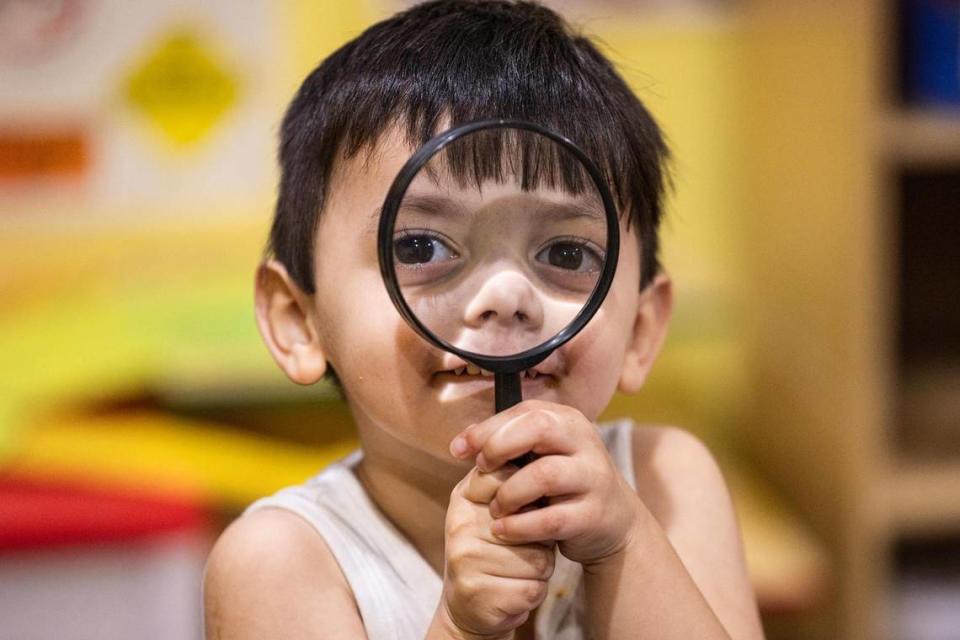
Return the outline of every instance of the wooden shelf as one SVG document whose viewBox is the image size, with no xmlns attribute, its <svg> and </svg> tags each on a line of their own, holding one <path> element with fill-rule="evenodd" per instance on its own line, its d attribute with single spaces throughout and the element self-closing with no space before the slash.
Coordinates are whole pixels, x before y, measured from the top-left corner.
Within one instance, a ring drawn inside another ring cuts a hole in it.
<svg viewBox="0 0 960 640">
<path fill-rule="evenodd" d="M 900 458 L 930 461 L 960 460 L 960 364 L 954 358 L 932 363 L 906 365 L 900 381 L 900 413 L 896 444 Z"/>
<path fill-rule="evenodd" d="M 757 401 L 742 438 L 768 478 L 809 520 L 831 555 L 835 595 L 803 637 L 841 637 L 850 640 L 891 640 L 898 630 L 894 597 L 904 582 L 895 565 L 895 545 L 905 538 L 923 546 L 932 538 L 960 535 L 960 383 L 956 373 L 960 350 L 955 321 L 955 209 L 960 162 L 960 108 L 931 109 L 893 104 L 901 94 L 903 18 L 899 3 L 862 0 L 822 3 L 755 0 L 743 4 L 746 30 L 747 145 L 750 151 L 743 173 L 750 188 L 744 260 L 754 276 L 748 317 L 758 318 L 748 333 Z M 800 637 L 792 628 L 783 637 Z"/>
<path fill-rule="evenodd" d="M 923 534 L 960 529 L 960 459 L 948 461 L 928 461 L 912 460 L 899 462 L 886 481 L 883 499 L 887 502 L 890 530 L 899 534 Z"/>
<path fill-rule="evenodd" d="M 905 165 L 960 164 L 960 110 L 916 108 L 890 112 L 884 117 L 884 133 L 885 148 L 889 159 Z"/>
</svg>

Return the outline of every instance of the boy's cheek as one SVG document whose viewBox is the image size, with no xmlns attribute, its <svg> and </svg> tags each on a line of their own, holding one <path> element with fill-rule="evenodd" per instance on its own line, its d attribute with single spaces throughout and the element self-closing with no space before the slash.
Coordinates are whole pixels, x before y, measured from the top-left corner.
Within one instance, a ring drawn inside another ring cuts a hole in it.
<svg viewBox="0 0 960 640">
<path fill-rule="evenodd" d="M 570 375 L 563 381 L 564 395 L 570 405 L 577 409 L 590 421 L 596 421 L 611 399 L 619 381 L 623 357 L 622 344 L 611 329 L 591 322 L 568 346 L 567 356 Z"/>
</svg>

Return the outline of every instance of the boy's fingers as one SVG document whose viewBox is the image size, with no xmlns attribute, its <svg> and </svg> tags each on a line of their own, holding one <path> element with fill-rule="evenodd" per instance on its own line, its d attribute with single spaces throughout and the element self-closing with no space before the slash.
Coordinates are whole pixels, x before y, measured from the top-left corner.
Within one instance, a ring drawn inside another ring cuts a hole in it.
<svg viewBox="0 0 960 640">
<path fill-rule="evenodd" d="M 488 564 L 481 569 L 489 575 L 510 578 L 547 580 L 552 576 L 555 566 L 556 545 L 551 541 L 549 545 L 543 545 L 538 543 L 521 545 L 494 544 L 487 558 Z"/>
<path fill-rule="evenodd" d="M 537 454 L 571 454 L 577 450 L 577 439 L 571 424 L 558 414 L 548 409 L 540 409 L 528 412 L 508 421 L 486 439 L 476 459 L 477 466 L 483 470 L 493 470 L 530 451 Z"/>
<path fill-rule="evenodd" d="M 509 543 L 528 543 L 543 540 L 556 540 L 561 541 L 567 539 L 573 535 L 578 527 L 582 527 L 583 523 L 577 523 L 574 508 L 574 502 L 570 501 L 503 517 L 495 520 L 491 526 L 492 533 L 499 539 Z"/>
<path fill-rule="evenodd" d="M 504 425 L 532 411 L 539 410 L 564 410 L 560 405 L 536 400 L 529 400 L 520 403 L 481 422 L 469 426 L 452 440 L 450 448 L 451 454 L 460 459 L 474 456 L 480 451 L 487 439 Z"/>
<path fill-rule="evenodd" d="M 586 487 L 581 473 L 578 473 L 572 458 L 565 456 L 556 456 L 552 455 L 539 458 L 516 472 L 512 477 L 500 486 L 490 504 L 490 514 L 495 518 L 511 514 L 543 496 L 551 497 L 581 493 Z"/>
<path fill-rule="evenodd" d="M 463 480 L 461 495 L 469 501 L 480 504 L 488 504 L 496 494 L 498 489 L 517 469 L 510 467 L 506 467 L 490 472 L 486 472 L 474 467 Z"/>
</svg>

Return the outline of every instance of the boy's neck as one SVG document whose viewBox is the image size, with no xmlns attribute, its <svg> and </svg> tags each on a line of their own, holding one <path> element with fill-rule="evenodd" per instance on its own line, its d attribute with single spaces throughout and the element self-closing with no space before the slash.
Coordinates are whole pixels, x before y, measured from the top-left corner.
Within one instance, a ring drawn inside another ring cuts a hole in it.
<svg viewBox="0 0 960 640">
<path fill-rule="evenodd" d="M 363 457 L 356 469 L 356 474 L 368 494 L 385 516 L 412 544 L 439 576 L 443 577 L 445 520 L 450 493 L 466 472 L 457 466 L 440 463 L 433 457 L 396 440 L 381 430 L 360 428 Z"/>
</svg>

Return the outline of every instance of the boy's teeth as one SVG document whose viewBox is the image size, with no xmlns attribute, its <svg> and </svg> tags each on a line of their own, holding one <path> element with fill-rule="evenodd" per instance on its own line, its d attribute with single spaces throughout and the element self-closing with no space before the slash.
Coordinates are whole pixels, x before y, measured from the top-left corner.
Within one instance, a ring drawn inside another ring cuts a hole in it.
<svg viewBox="0 0 960 640">
<path fill-rule="evenodd" d="M 458 376 L 466 374 L 474 376 L 479 375 L 486 377 L 489 377 L 495 375 L 491 372 L 483 369 L 473 364 L 467 364 L 462 366 L 451 369 L 451 373 Z"/>
</svg>

